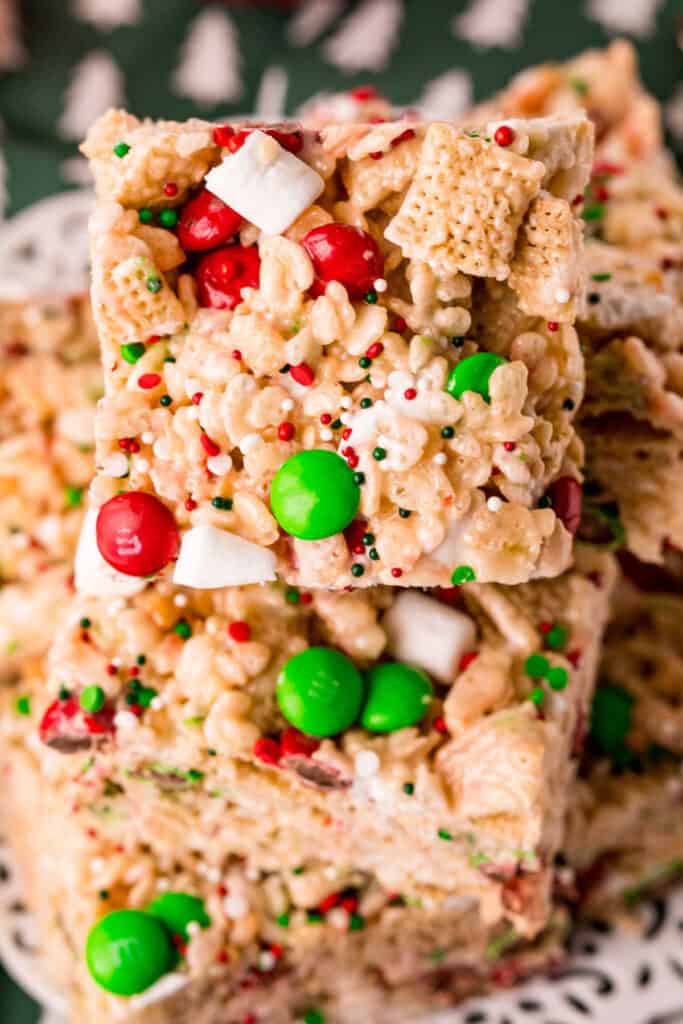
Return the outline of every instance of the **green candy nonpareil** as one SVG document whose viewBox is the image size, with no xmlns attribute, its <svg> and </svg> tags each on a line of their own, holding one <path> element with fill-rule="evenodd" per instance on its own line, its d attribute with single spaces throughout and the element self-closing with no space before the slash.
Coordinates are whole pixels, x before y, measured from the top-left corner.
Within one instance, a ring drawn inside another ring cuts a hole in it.
<svg viewBox="0 0 683 1024">
<path fill-rule="evenodd" d="M 334 452 L 315 449 L 301 452 L 286 460 L 275 475 L 271 488 L 271 505 L 273 513 L 280 526 L 289 534 L 302 540 L 316 540 L 329 537 L 343 530 L 353 519 L 360 501 L 360 490 L 353 473 L 344 460 Z"/>
<path fill-rule="evenodd" d="M 460 399 L 464 393 L 469 391 L 478 393 L 486 402 L 490 403 L 489 381 L 495 369 L 509 362 L 505 358 L 494 353 L 486 352 L 479 352 L 464 359 L 450 370 L 445 390 L 455 398 Z"/>
<path fill-rule="evenodd" d="M 421 721 L 429 709 L 433 694 L 432 684 L 424 672 L 399 662 L 387 662 L 373 667 L 367 674 L 367 696 L 360 720 L 362 726 L 372 732 L 383 733 L 391 732 L 414 725 Z"/>
<path fill-rule="evenodd" d="M 195 922 L 203 928 L 209 927 L 211 923 L 210 918 L 206 911 L 204 903 L 200 898 L 187 893 L 176 891 L 166 891 L 154 899 L 146 908 L 147 912 L 162 921 L 172 934 L 180 935 L 186 943 L 190 938 L 187 928 L 190 923 Z"/>
<path fill-rule="evenodd" d="M 173 968 L 178 958 L 168 930 L 162 922 L 144 911 L 125 909 L 114 911 L 102 918 L 92 927 L 86 942 L 86 963 L 91 976 L 100 987 L 113 994 L 127 997 L 145 991 Z"/>
<path fill-rule="evenodd" d="M 346 656 L 331 648 L 323 647 L 312 647 L 293 656 L 284 666 L 277 680 L 277 699 L 282 714 L 289 723 L 305 734 L 318 737 L 333 736 L 345 730 L 356 720 L 361 708 L 363 697 L 363 681 L 356 667 Z"/>
</svg>

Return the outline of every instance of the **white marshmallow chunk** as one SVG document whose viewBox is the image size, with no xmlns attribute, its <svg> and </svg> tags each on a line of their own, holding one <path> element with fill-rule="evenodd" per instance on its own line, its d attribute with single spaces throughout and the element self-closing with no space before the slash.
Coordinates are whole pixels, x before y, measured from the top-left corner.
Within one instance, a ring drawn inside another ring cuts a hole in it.
<svg viewBox="0 0 683 1024">
<path fill-rule="evenodd" d="M 254 131 L 237 153 L 227 156 L 207 174 L 205 181 L 207 189 L 267 235 L 281 235 L 324 190 L 324 180 L 303 161 L 282 147 L 275 139 L 261 131 Z"/>
<path fill-rule="evenodd" d="M 210 589 L 271 581 L 276 578 L 275 568 L 276 560 L 272 551 L 209 524 L 200 524 L 186 532 L 182 538 L 180 550 L 173 577 L 176 584 L 202 589 Z"/>
<path fill-rule="evenodd" d="M 142 993 L 133 997 L 130 1001 L 131 1006 L 137 1011 L 168 999 L 174 995 L 189 983 L 189 975 L 178 972 L 174 972 L 162 976 L 159 980 Z"/>
<path fill-rule="evenodd" d="M 462 655 L 476 648 L 476 629 L 473 620 L 460 611 L 416 591 L 402 591 L 385 615 L 382 622 L 388 638 L 388 651 L 395 658 L 422 669 L 439 681 L 450 684 L 455 678 Z"/>
<path fill-rule="evenodd" d="M 107 597 L 131 596 L 143 590 L 147 583 L 146 579 L 131 576 L 121 573 L 108 564 L 101 555 L 97 545 L 96 534 L 98 509 L 90 509 L 85 516 L 76 552 L 74 566 L 74 580 L 77 591 L 87 595 Z"/>
</svg>

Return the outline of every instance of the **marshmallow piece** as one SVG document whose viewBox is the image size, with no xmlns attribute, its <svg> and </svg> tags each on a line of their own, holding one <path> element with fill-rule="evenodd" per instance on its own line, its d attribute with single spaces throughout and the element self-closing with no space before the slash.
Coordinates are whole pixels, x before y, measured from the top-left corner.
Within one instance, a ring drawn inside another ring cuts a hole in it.
<svg viewBox="0 0 683 1024">
<path fill-rule="evenodd" d="M 276 560 L 272 551 L 209 524 L 200 524 L 186 532 L 182 538 L 180 550 L 173 577 L 176 584 L 202 589 L 210 589 L 271 581 L 276 578 L 275 568 Z"/>
<path fill-rule="evenodd" d="M 469 555 L 469 550 L 464 541 L 464 535 L 471 524 L 470 517 L 465 517 L 452 521 L 448 526 L 444 540 L 429 554 L 430 558 L 452 569 L 462 562 L 467 562 Z"/>
<path fill-rule="evenodd" d="M 221 163 L 207 174 L 205 181 L 208 190 L 268 235 L 281 235 L 324 190 L 324 180 L 304 162 L 282 147 L 275 139 L 261 131 L 254 131 L 236 154 L 226 156 Z"/>
<path fill-rule="evenodd" d="M 424 670 L 440 682 L 449 683 L 455 679 L 460 661 L 464 654 L 474 649 L 476 645 L 476 629 L 473 620 L 460 611 L 416 591 L 402 591 L 384 617 L 382 623 L 388 638 L 388 650 L 392 656 Z"/>
<path fill-rule="evenodd" d="M 165 1001 L 174 995 L 189 983 L 189 975 L 178 972 L 173 972 L 163 976 L 155 983 L 142 993 L 131 998 L 130 1005 L 136 1010 L 143 1009 L 156 1003 Z"/>
<path fill-rule="evenodd" d="M 107 597 L 132 596 L 145 588 L 147 580 L 130 576 L 117 571 L 106 562 L 99 551 L 96 538 L 97 509 L 90 509 L 85 516 L 74 561 L 74 580 L 76 589 L 86 595 Z"/>
</svg>

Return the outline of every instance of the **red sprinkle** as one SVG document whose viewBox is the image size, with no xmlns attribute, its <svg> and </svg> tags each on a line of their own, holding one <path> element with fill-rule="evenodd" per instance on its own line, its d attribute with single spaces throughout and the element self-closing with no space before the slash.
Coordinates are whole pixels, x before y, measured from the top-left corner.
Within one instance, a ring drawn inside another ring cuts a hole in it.
<svg viewBox="0 0 683 1024">
<path fill-rule="evenodd" d="M 281 945 L 277 943 L 273 943 L 270 947 L 270 951 L 276 960 L 281 958 L 283 953 L 283 949 Z"/>
<path fill-rule="evenodd" d="M 339 893 L 331 893 L 320 902 L 318 906 L 318 910 L 321 914 L 325 914 L 338 905 L 341 897 Z"/>
<path fill-rule="evenodd" d="M 592 176 L 602 176 L 617 175 L 623 173 L 623 166 L 607 161 L 599 161 L 594 164 L 592 170 Z"/>
<path fill-rule="evenodd" d="M 323 425 L 329 425 L 332 420 L 331 414 L 327 413 L 323 413 L 320 417 L 320 423 Z"/>
<path fill-rule="evenodd" d="M 391 146 L 394 147 L 401 143 L 401 142 L 410 140 L 414 138 L 416 133 L 413 129 L 406 129 L 405 131 L 391 141 Z"/>
<path fill-rule="evenodd" d="M 575 669 L 579 667 L 582 657 L 582 652 L 577 650 L 573 650 L 575 651 L 568 652 L 566 656 L 570 663 Z"/>
<path fill-rule="evenodd" d="M 393 330 L 398 333 L 404 332 L 407 328 L 407 323 L 404 318 L 400 317 L 394 318 L 393 326 Z"/>
<path fill-rule="evenodd" d="M 280 745 L 281 755 L 283 758 L 288 756 L 309 757 L 318 750 L 320 743 L 316 738 L 307 735 L 292 727 L 288 727 L 283 733 L 280 739 Z"/>
<path fill-rule="evenodd" d="M 655 212 L 656 216 L 661 220 L 667 220 L 669 216 L 669 211 L 662 207 L 656 207 Z"/>
<path fill-rule="evenodd" d="M 365 546 L 362 544 L 357 544 L 352 548 L 352 553 L 358 555 L 363 555 L 365 552 Z"/>
<path fill-rule="evenodd" d="M 303 363 L 290 367 L 290 376 L 299 384 L 306 387 L 311 386 L 315 378 L 314 370 L 307 363 Z"/>
<path fill-rule="evenodd" d="M 395 567 L 391 569 L 391 576 L 394 578 L 399 578 L 403 575 L 403 571 L 400 567 Z"/>
<path fill-rule="evenodd" d="M 163 191 L 166 196 L 171 198 L 175 197 L 178 193 L 178 188 L 177 184 L 173 182 L 168 182 L 163 187 Z"/>
<path fill-rule="evenodd" d="M 441 715 L 435 719 L 433 724 L 436 731 L 443 735 L 448 735 L 448 729 L 444 719 Z"/>
<path fill-rule="evenodd" d="M 247 622 L 240 620 L 232 621 L 228 626 L 228 632 L 230 636 L 234 641 L 239 643 L 248 642 L 251 638 L 251 628 Z"/>
<path fill-rule="evenodd" d="M 370 346 L 366 352 L 366 356 L 372 359 L 378 358 L 384 350 L 384 345 L 380 342 L 375 342 Z"/>
<path fill-rule="evenodd" d="M 352 914 L 356 912 L 358 908 L 359 902 L 356 896 L 349 896 L 342 899 L 341 904 L 342 908 L 350 914 Z"/>
<path fill-rule="evenodd" d="M 200 434 L 200 440 L 203 448 L 208 456 L 217 456 L 220 452 L 220 447 L 205 433 Z"/>
<path fill-rule="evenodd" d="M 573 206 L 578 206 L 584 202 L 584 198 L 583 194 L 578 194 L 572 199 L 571 204 Z"/>
<path fill-rule="evenodd" d="M 198 405 L 201 401 L 203 397 L 203 392 L 195 392 L 192 396 L 191 400 L 194 405 Z"/>
<path fill-rule="evenodd" d="M 379 98 L 379 94 L 375 87 L 370 85 L 362 85 L 349 90 L 349 96 L 359 102 L 364 102 L 373 99 Z"/>
<path fill-rule="evenodd" d="M 384 151 L 374 151 L 369 154 L 370 158 L 374 160 L 378 160 L 382 159 L 384 155 Z"/>
<path fill-rule="evenodd" d="M 131 666 L 128 670 L 128 675 L 131 677 L 136 677 L 140 675 L 140 670 L 138 666 Z"/>
<path fill-rule="evenodd" d="M 146 341 L 147 346 L 151 346 L 155 344 L 161 340 L 161 335 L 156 335 L 156 334 L 148 337 Z"/>
<path fill-rule="evenodd" d="M 516 443 L 514 442 L 508 441 L 510 442 L 505 442 L 504 441 L 503 446 L 506 451 L 511 452 L 515 450 L 516 448 Z"/>
<path fill-rule="evenodd" d="M 543 634 L 549 632 L 553 625 L 549 622 L 542 622 L 539 626 L 539 631 Z"/>
<path fill-rule="evenodd" d="M 138 379 L 138 384 L 141 389 L 148 390 L 153 389 L 159 385 L 161 381 L 161 376 L 157 373 L 144 373 Z"/>
<path fill-rule="evenodd" d="M 404 394 L 404 398 L 410 401 L 414 400 L 417 396 L 417 390 L 411 387 L 405 390 Z"/>
<path fill-rule="evenodd" d="M 118 669 L 115 665 L 111 664 L 108 664 L 106 670 L 108 675 L 113 676 L 117 674 L 118 673 Z"/>
<path fill-rule="evenodd" d="M 495 143 L 502 147 L 507 147 L 515 140 L 515 133 L 512 128 L 506 125 L 501 125 L 494 134 L 494 139 Z"/>
<path fill-rule="evenodd" d="M 478 656 L 478 651 L 471 651 L 465 653 L 461 658 L 458 667 L 458 672 L 464 672 L 468 667 Z"/>
<path fill-rule="evenodd" d="M 278 425 L 278 438 L 283 441 L 289 441 L 294 437 L 295 431 L 294 425 L 288 421 L 284 421 Z"/>
<path fill-rule="evenodd" d="M 237 361 L 241 361 L 242 359 L 242 353 L 240 350 L 234 349 L 236 350 L 232 350 L 231 355 L 232 358 Z"/>
<path fill-rule="evenodd" d="M 197 502 L 191 498 L 187 498 L 185 501 L 184 506 L 187 511 L 194 511 L 197 507 Z"/>
<path fill-rule="evenodd" d="M 217 126 L 213 129 L 213 140 L 215 144 L 221 147 L 225 147 L 228 145 L 228 141 L 235 133 L 234 129 L 229 125 L 223 125 Z"/>
<path fill-rule="evenodd" d="M 313 599 L 313 595 L 307 592 L 305 593 L 301 592 L 300 595 L 300 604 L 308 605 L 312 603 Z"/>
<path fill-rule="evenodd" d="M 609 191 L 604 186 L 598 185 L 593 188 L 593 191 L 595 198 L 598 202 L 606 202 L 609 198 Z"/>
<path fill-rule="evenodd" d="M 559 329 L 559 323 L 555 321 L 548 321 L 547 324 L 547 329 L 551 332 L 557 332 Z"/>
<path fill-rule="evenodd" d="M 351 446 L 347 446 L 341 449 L 341 455 L 344 457 L 355 454 L 355 449 Z"/>
<path fill-rule="evenodd" d="M 261 737 L 255 743 L 253 749 L 253 755 L 259 760 L 265 763 L 276 765 L 279 763 L 280 755 L 280 746 L 277 740 L 265 737 Z"/>
<path fill-rule="evenodd" d="M 342 440 L 348 440 L 352 433 L 352 429 L 353 428 L 347 427 L 342 431 L 341 436 Z"/>
<path fill-rule="evenodd" d="M 353 452 L 347 456 L 347 463 L 350 469 L 354 469 L 358 466 L 359 462 L 359 457 Z"/>
</svg>

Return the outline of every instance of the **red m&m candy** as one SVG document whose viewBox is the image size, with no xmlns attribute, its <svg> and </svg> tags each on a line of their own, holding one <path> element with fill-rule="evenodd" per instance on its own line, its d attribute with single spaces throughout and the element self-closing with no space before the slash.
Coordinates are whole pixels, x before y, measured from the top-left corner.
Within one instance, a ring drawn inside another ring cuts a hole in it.
<svg viewBox="0 0 683 1024">
<path fill-rule="evenodd" d="M 234 235 L 241 225 L 243 217 L 216 196 L 204 188 L 183 207 L 177 226 L 177 238 L 185 251 L 204 251 L 224 244 Z"/>
<path fill-rule="evenodd" d="M 384 269 L 383 257 L 375 240 L 366 232 L 358 228 L 341 224 L 331 223 L 314 228 L 303 238 L 302 243 L 312 261 L 316 275 L 316 281 L 312 289 L 315 294 L 322 294 L 330 282 L 337 281 L 344 285 L 351 298 L 361 298 L 372 289 L 376 280 L 383 277 Z"/>
<path fill-rule="evenodd" d="M 177 556 L 179 545 L 179 533 L 173 516 L 167 507 L 151 494 L 133 491 L 118 495 L 106 502 L 99 510 L 96 526 L 96 535 L 98 550 L 107 563 L 120 572 L 133 576 L 147 576 L 156 573 Z"/>
<path fill-rule="evenodd" d="M 114 732 L 114 708 L 108 705 L 93 713 L 85 712 L 76 696 L 71 695 L 64 699 L 57 699 L 47 708 L 39 725 L 39 735 L 42 742 L 61 753 L 72 753 L 90 748 L 93 744 Z"/>
<path fill-rule="evenodd" d="M 557 516 L 572 535 L 576 534 L 580 525 L 582 510 L 582 489 L 580 483 L 571 477 L 566 476 L 558 479 L 549 487 L 548 494 L 551 499 L 553 508 Z"/>
<path fill-rule="evenodd" d="M 237 244 L 223 247 L 208 254 L 201 259 L 196 270 L 196 279 L 200 304 L 205 307 L 234 309 L 242 300 L 241 292 L 244 287 L 258 287 L 260 270 L 260 257 L 256 246 L 244 247 Z"/>
</svg>

